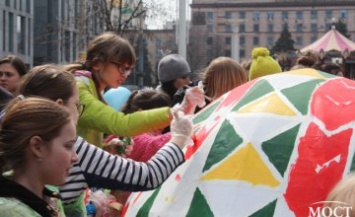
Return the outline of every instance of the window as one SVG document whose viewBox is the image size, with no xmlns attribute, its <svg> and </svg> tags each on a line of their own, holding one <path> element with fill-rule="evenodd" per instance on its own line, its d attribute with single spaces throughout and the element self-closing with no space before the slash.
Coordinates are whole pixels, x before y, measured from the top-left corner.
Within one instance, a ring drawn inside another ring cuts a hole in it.
<svg viewBox="0 0 355 217">
<path fill-rule="evenodd" d="M 347 17 L 347 11 L 345 10 L 341 10 L 340 13 L 340 18 L 342 19 L 346 19 Z"/>
<path fill-rule="evenodd" d="M 303 12 L 301 11 L 297 11 L 296 14 L 296 19 L 301 20 L 303 19 Z"/>
<path fill-rule="evenodd" d="M 27 42 L 28 40 L 27 45 L 28 46 L 27 53 L 29 55 L 31 55 L 32 44 L 31 39 L 32 35 L 31 32 L 32 30 L 31 19 L 29 19 L 27 20 L 28 24 L 27 26 L 28 30 L 28 33 Z"/>
<path fill-rule="evenodd" d="M 73 41 L 72 39 L 73 43 L 72 50 L 73 58 L 75 59 L 77 56 L 77 34 L 73 32 Z"/>
<path fill-rule="evenodd" d="M 227 19 L 231 19 L 232 17 L 232 12 L 228 11 L 226 12 L 225 13 L 225 18 Z"/>
<path fill-rule="evenodd" d="M 311 11 L 311 19 L 314 20 L 318 18 L 318 14 L 317 11 Z"/>
<path fill-rule="evenodd" d="M 17 52 L 23 54 L 25 54 L 25 29 L 26 25 L 25 22 L 25 18 L 21 16 L 17 16 L 17 27 L 16 31 L 17 39 Z"/>
<path fill-rule="evenodd" d="M 271 24 L 268 24 L 268 32 L 271 33 L 273 32 L 273 26 L 275 25 Z"/>
<path fill-rule="evenodd" d="M 245 44 L 245 37 L 244 36 L 240 36 L 239 41 L 240 46 L 246 45 Z"/>
<path fill-rule="evenodd" d="M 10 0 L 6 0 L 5 3 L 5 5 L 9 7 L 10 5 Z"/>
<path fill-rule="evenodd" d="M 231 45 L 231 37 L 226 37 L 225 40 L 225 44 L 227 45 Z"/>
<path fill-rule="evenodd" d="M 253 31 L 255 32 L 259 32 L 259 24 L 254 24 L 253 27 Z"/>
<path fill-rule="evenodd" d="M 9 29 L 8 36 L 8 45 L 9 43 L 8 51 L 13 52 L 14 50 L 14 46 L 13 48 L 14 42 L 14 34 L 13 36 L 14 32 L 14 28 L 13 30 L 14 24 L 14 17 L 13 13 L 9 13 L 9 20 L 8 25 Z"/>
<path fill-rule="evenodd" d="M 231 55 L 231 51 L 232 50 L 229 49 L 225 50 L 225 55 L 226 57 L 230 57 Z"/>
<path fill-rule="evenodd" d="M 213 43 L 213 38 L 212 37 L 208 37 L 207 39 L 207 43 L 208 45 L 212 45 Z"/>
<path fill-rule="evenodd" d="M 242 50 L 242 48 L 239 52 L 240 59 L 241 58 L 245 58 L 245 50 Z"/>
<path fill-rule="evenodd" d="M 274 12 L 267 12 L 267 19 L 270 21 L 274 19 Z"/>
<path fill-rule="evenodd" d="M 273 46 L 274 44 L 273 38 L 274 37 L 270 36 L 267 38 L 267 42 L 268 46 Z"/>
<path fill-rule="evenodd" d="M 318 38 L 318 37 L 314 35 L 315 36 L 311 36 L 311 43 L 315 42 Z"/>
<path fill-rule="evenodd" d="M 296 25 L 296 31 L 298 32 L 302 32 L 303 30 L 302 29 L 303 25 L 299 23 L 299 24 Z"/>
<path fill-rule="evenodd" d="M 213 53 L 211 49 L 208 49 L 207 52 L 207 58 L 210 60 L 214 59 L 213 58 Z"/>
<path fill-rule="evenodd" d="M 301 36 L 297 36 L 296 39 L 296 44 L 301 45 L 303 45 L 303 38 Z"/>
<path fill-rule="evenodd" d="M 239 27 L 239 31 L 240 33 L 244 33 L 245 31 L 245 24 L 240 24 Z"/>
<path fill-rule="evenodd" d="M 326 19 L 332 19 L 333 17 L 333 12 L 331 10 L 327 10 L 326 13 Z"/>
<path fill-rule="evenodd" d="M 155 45 L 157 48 L 161 48 L 162 46 L 162 40 L 158 38 L 157 37 L 155 41 Z"/>
<path fill-rule="evenodd" d="M 253 37 L 253 45 L 259 45 L 259 37 Z"/>
<path fill-rule="evenodd" d="M 232 29 L 231 25 L 227 24 L 226 26 L 225 24 L 225 32 L 228 33 L 232 33 Z"/>
<path fill-rule="evenodd" d="M 288 12 L 286 11 L 282 11 L 282 19 L 284 20 L 288 19 Z"/>
<path fill-rule="evenodd" d="M 245 19 L 246 15 L 245 12 L 239 12 L 239 19 Z"/>
<path fill-rule="evenodd" d="M 6 11 L 3 11 L 3 29 L 2 34 L 3 40 L 3 44 L 2 48 L 3 46 L 3 51 L 6 51 L 6 43 L 7 45 L 6 40 L 6 36 L 7 22 L 7 18 L 6 14 L 7 15 Z"/>
<path fill-rule="evenodd" d="M 209 32 L 213 32 L 213 25 L 209 24 L 208 26 L 207 24 L 207 29 Z"/>
<path fill-rule="evenodd" d="M 330 30 L 332 26 L 332 24 L 328 23 L 326 23 L 325 26 L 326 30 Z"/>
<path fill-rule="evenodd" d="M 311 31 L 313 32 L 317 32 L 317 24 L 311 24 Z"/>
<path fill-rule="evenodd" d="M 64 58 L 66 62 L 70 62 L 70 40 L 71 42 L 70 37 L 70 33 L 69 31 L 65 31 L 65 47 L 64 52 L 65 50 L 65 56 Z"/>
<path fill-rule="evenodd" d="M 27 0 L 26 5 L 26 11 L 27 13 L 31 13 L 31 6 L 32 0 Z"/>
<path fill-rule="evenodd" d="M 259 11 L 255 11 L 253 14 L 253 20 L 256 21 L 260 20 L 260 12 Z"/>
<path fill-rule="evenodd" d="M 207 20 L 211 21 L 212 19 L 213 21 L 213 12 L 207 12 Z"/>
</svg>

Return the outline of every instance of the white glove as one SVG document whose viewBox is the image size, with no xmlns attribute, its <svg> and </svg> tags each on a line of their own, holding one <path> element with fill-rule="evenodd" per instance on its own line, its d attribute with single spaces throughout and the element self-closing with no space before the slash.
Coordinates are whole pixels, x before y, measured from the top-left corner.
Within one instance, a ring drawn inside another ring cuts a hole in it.
<svg viewBox="0 0 355 217">
<path fill-rule="evenodd" d="M 195 110 L 196 106 L 198 106 L 201 108 L 205 106 L 205 98 L 203 89 L 202 89 L 199 87 L 191 87 L 193 88 L 188 88 L 186 91 L 185 96 L 180 106 L 179 110 L 181 110 L 186 114 L 193 114 Z"/>
<path fill-rule="evenodd" d="M 187 142 L 191 141 L 192 129 L 192 116 L 188 115 L 184 115 L 183 111 L 175 110 L 173 113 L 173 119 L 170 126 L 171 134 L 171 139 L 170 141 L 176 144 L 181 148 L 183 148 Z"/>
</svg>

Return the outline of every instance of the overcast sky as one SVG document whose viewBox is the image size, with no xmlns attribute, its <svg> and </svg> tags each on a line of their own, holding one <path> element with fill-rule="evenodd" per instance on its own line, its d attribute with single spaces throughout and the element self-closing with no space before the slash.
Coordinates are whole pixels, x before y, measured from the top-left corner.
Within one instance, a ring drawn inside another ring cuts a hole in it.
<svg viewBox="0 0 355 217">
<path fill-rule="evenodd" d="M 178 10 L 177 12 L 178 5 L 177 5 L 179 0 L 170 1 L 168 0 L 146 0 L 148 4 L 150 3 L 154 3 L 154 8 L 158 8 L 156 10 L 161 11 L 158 13 L 154 12 L 153 14 L 148 12 L 148 17 L 151 17 L 151 19 L 147 19 L 147 24 L 149 29 L 162 29 L 165 22 L 170 21 L 175 21 L 178 16 Z M 190 0 L 186 0 L 187 4 L 187 9 L 186 11 L 187 17 L 190 17 L 190 10 L 188 4 L 192 1 Z"/>
</svg>

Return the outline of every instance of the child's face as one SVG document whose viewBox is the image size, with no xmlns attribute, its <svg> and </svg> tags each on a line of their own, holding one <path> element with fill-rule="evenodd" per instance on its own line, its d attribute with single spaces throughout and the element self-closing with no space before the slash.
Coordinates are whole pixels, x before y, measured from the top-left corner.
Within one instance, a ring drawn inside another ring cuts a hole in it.
<svg viewBox="0 0 355 217">
<path fill-rule="evenodd" d="M 66 178 L 73 163 L 74 163 L 79 159 L 73 147 L 76 140 L 76 126 L 74 121 L 70 121 L 70 122 L 64 125 L 59 134 L 59 135 L 49 142 L 49 144 L 45 144 L 44 152 L 43 157 L 43 162 L 39 168 L 43 175 L 44 179 L 44 183 L 54 185 L 60 185 L 64 183 Z"/>
<path fill-rule="evenodd" d="M 131 66 L 127 64 L 122 64 L 114 62 L 107 62 L 106 64 L 100 63 L 102 64 L 98 64 L 96 70 L 95 70 L 98 74 L 98 75 L 100 82 L 100 89 L 102 90 L 107 87 L 116 88 L 122 84 L 129 75 L 131 71 Z"/>
<path fill-rule="evenodd" d="M 179 89 L 185 86 L 186 85 L 190 84 L 191 82 L 190 78 L 187 76 L 183 76 L 185 77 L 178 78 L 174 81 L 174 85 L 176 89 Z"/>
</svg>

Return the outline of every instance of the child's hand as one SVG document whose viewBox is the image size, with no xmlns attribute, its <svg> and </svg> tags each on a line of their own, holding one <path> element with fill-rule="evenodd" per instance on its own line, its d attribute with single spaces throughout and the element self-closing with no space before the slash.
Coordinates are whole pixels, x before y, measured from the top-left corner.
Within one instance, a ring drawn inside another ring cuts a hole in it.
<svg viewBox="0 0 355 217">
<path fill-rule="evenodd" d="M 171 131 L 171 136 L 172 136 L 170 141 L 176 144 L 181 148 L 185 146 L 187 142 L 191 140 L 192 128 L 192 122 L 191 117 L 190 115 L 186 115 L 181 111 L 174 111 L 173 114 L 173 119 L 170 127 Z"/>
<path fill-rule="evenodd" d="M 203 90 L 199 87 L 189 87 L 186 91 L 185 96 L 181 104 L 182 105 L 174 106 L 175 109 L 183 111 L 186 114 L 193 114 L 195 110 L 196 106 L 198 106 L 201 108 L 205 106 L 205 96 Z"/>
</svg>

